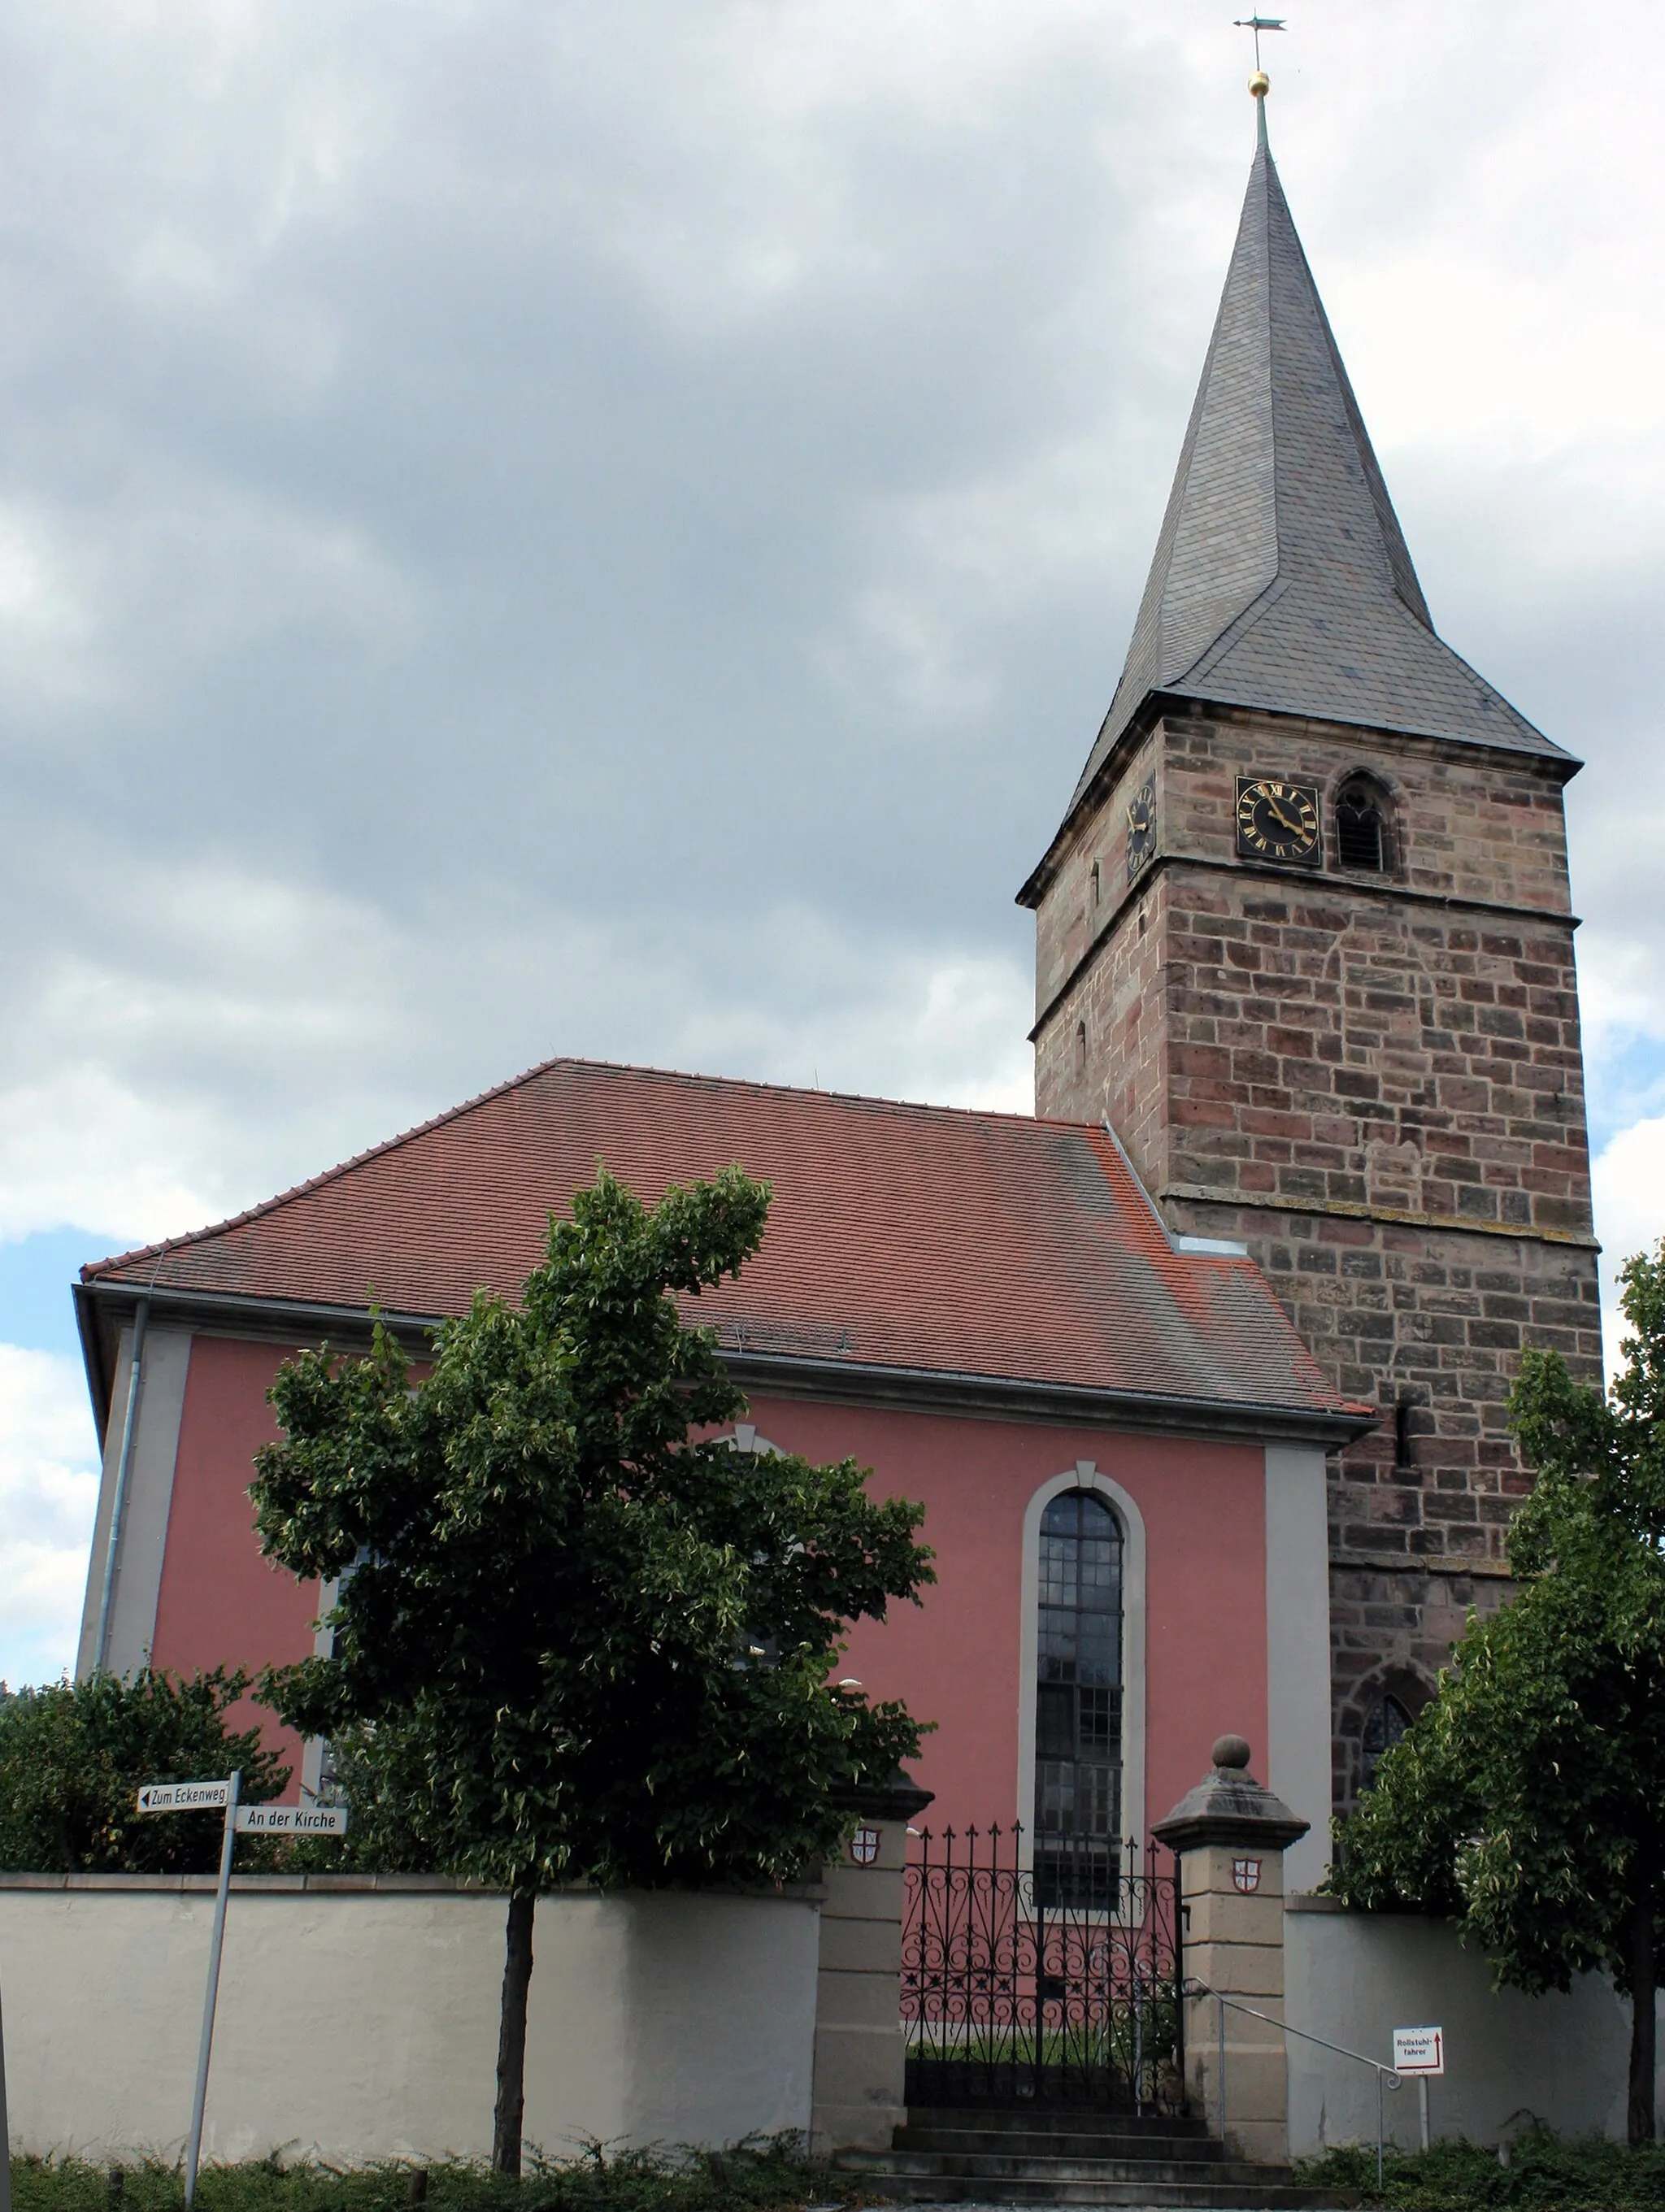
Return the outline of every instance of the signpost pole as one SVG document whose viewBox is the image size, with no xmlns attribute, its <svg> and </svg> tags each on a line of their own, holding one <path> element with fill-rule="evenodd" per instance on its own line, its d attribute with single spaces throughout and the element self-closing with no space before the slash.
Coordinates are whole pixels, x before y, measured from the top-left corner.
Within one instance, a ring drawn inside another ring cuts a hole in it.
<svg viewBox="0 0 1665 2212">
<path fill-rule="evenodd" d="M 186 2212 L 193 2206 L 200 2155 L 207 2087 L 228 1892 L 236 1831 L 236 1816 L 241 1771 L 232 1771 L 226 1802 L 219 1878 L 213 1920 L 209 1965 L 186 2160 L 185 2202 Z"/>
<path fill-rule="evenodd" d="M 1425 2154 L 1431 2148 L 1429 2077 L 1425 2074 L 1419 2081 L 1421 2149 Z"/>
</svg>

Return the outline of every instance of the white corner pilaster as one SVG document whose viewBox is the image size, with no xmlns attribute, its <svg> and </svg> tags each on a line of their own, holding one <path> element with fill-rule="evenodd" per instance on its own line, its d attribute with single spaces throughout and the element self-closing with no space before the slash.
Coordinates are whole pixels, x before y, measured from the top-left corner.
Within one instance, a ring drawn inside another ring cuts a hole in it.
<svg viewBox="0 0 1665 2212">
<path fill-rule="evenodd" d="M 1267 1784 L 1310 1827 L 1285 1853 L 1283 1876 L 1291 1892 L 1315 1889 L 1328 1866 L 1332 1790 L 1332 1715 L 1328 1522 L 1325 1453 L 1309 1446 L 1272 1445 L 1265 1452 L 1267 1665 Z"/>
<path fill-rule="evenodd" d="M 146 1332 L 126 1498 L 115 1570 L 104 1664 L 113 1673 L 128 1673 L 147 1663 L 154 1640 L 191 1340 L 191 1331 L 153 1326 Z M 104 1464 L 76 1672 L 82 1677 L 94 1666 L 99 1603 L 132 1364 L 131 1327 L 122 1331 L 105 1444 Z"/>
</svg>

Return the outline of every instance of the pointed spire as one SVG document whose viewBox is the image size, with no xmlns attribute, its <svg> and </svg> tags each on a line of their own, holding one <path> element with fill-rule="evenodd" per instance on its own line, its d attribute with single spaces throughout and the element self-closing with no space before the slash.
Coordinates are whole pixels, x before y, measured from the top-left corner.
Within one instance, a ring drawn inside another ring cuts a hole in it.
<svg viewBox="0 0 1665 2212">
<path fill-rule="evenodd" d="M 1414 568 L 1286 204 L 1266 133 L 1265 78 L 1256 76 L 1257 142 L 1235 250 L 1121 680 L 1076 793 L 1078 803 L 1147 697 L 1160 691 L 1287 714 L 1537 751 L 1559 752 L 1436 635 Z"/>
</svg>

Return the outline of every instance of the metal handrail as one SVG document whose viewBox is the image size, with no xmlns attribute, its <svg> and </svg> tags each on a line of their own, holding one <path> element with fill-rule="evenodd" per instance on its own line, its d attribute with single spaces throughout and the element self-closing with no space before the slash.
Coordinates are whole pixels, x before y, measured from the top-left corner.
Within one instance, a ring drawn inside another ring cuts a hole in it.
<svg viewBox="0 0 1665 2212">
<path fill-rule="evenodd" d="M 1391 2067 L 1267 2014 L 1222 1993 L 1195 1977 L 1187 1978 L 1182 1988 L 1186 1996 L 1212 1996 L 1219 2007 L 1218 2056 L 1221 2130 L 1224 2138 L 1225 2124 L 1225 2071 L 1224 2010 L 1228 2007 L 1339 2055 L 1374 2069 L 1377 2079 L 1377 2130 L 1376 2160 L 1378 2189 L 1382 2185 L 1384 2122 L 1383 2097 L 1384 2082 L 1396 2092 L 1403 2084 L 1403 2076 Z"/>
</svg>

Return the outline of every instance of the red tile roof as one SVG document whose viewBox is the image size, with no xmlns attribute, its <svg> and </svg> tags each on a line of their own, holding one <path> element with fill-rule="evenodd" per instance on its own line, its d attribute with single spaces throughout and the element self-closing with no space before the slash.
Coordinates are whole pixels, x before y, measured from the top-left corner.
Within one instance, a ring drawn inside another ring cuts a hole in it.
<svg viewBox="0 0 1665 2212">
<path fill-rule="evenodd" d="M 737 1279 L 695 1303 L 727 1346 L 789 1356 L 1316 1413 L 1339 1409 L 1339 1400 L 1248 1259 L 1176 1253 L 1113 1139 L 1100 1128 L 1011 1115 L 929 1107 L 559 1059 L 221 1225 L 82 1269 L 84 1281 L 323 1304 L 429 1316 L 461 1311 L 480 1284 L 513 1295 L 541 1256 L 548 1214 L 592 1179 L 599 1159 L 644 1198 L 737 1161 L 775 1188 L 764 1246 Z"/>
</svg>

